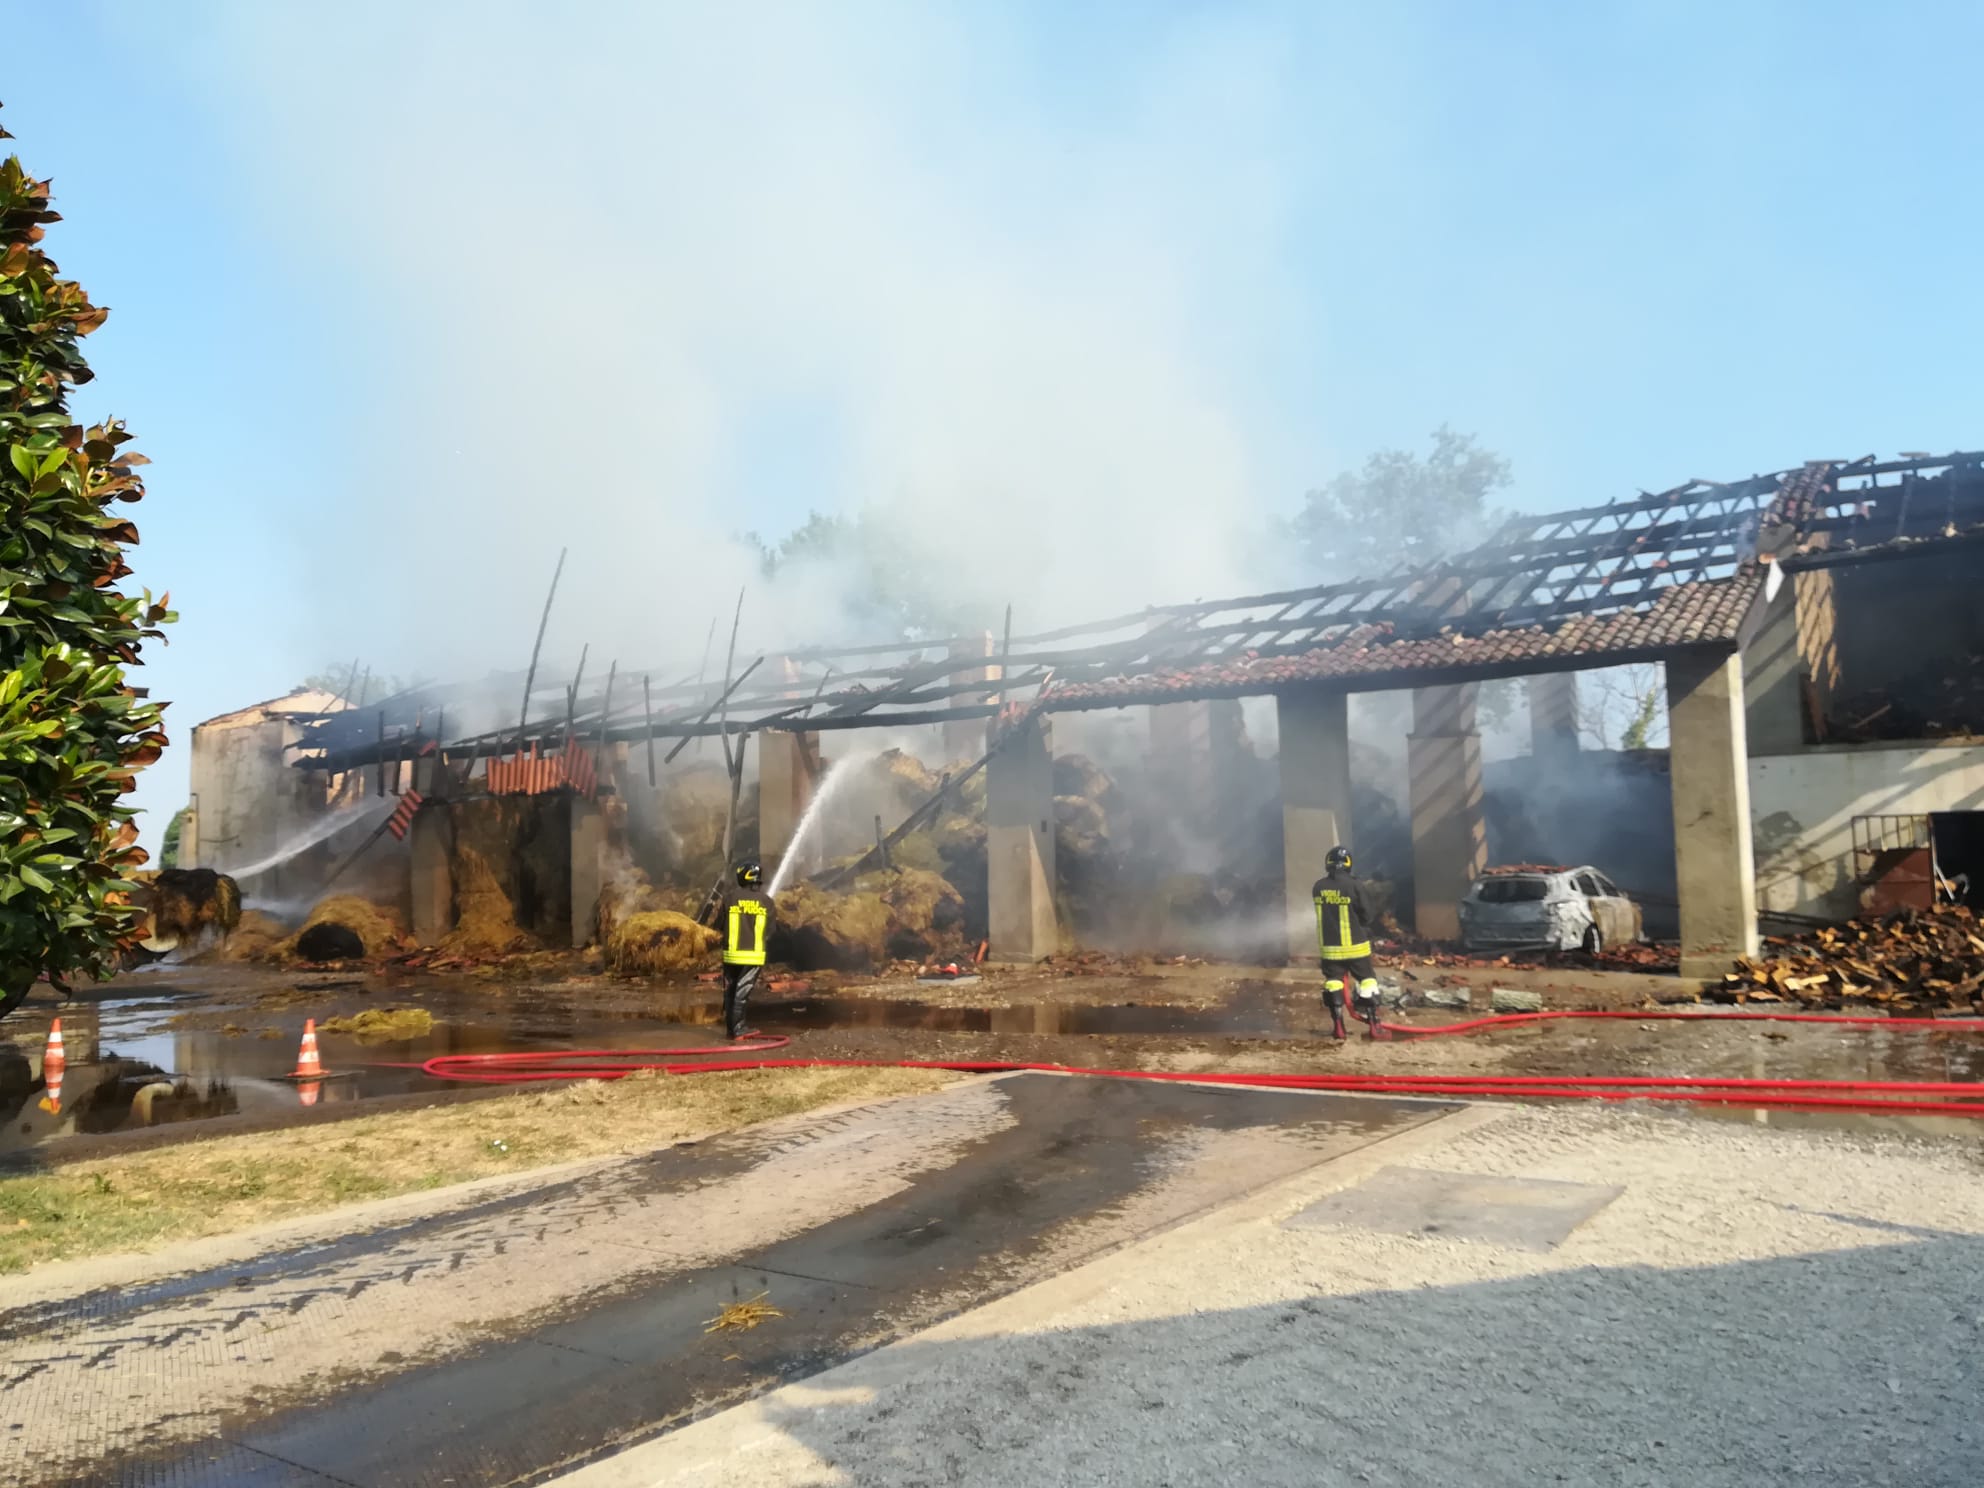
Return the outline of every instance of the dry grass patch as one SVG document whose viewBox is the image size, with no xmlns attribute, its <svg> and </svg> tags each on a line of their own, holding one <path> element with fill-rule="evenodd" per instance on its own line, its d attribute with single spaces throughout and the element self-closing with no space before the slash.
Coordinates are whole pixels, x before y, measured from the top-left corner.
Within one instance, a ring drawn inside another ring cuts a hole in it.
<svg viewBox="0 0 1984 1488">
<path fill-rule="evenodd" d="M 21 1271 L 47 1261 L 152 1249 L 170 1242 L 227 1233 L 337 1207 L 590 1157 L 646 1150 L 677 1140 L 714 1134 L 831 1104 L 932 1090 L 957 1077 L 934 1072 L 880 1068 L 752 1071 L 677 1077 L 642 1075 L 436 1109 L 361 1117 L 325 1125 L 191 1142 L 124 1157 L 84 1161 L 44 1175 L 0 1179 L 0 1273 Z"/>
</svg>

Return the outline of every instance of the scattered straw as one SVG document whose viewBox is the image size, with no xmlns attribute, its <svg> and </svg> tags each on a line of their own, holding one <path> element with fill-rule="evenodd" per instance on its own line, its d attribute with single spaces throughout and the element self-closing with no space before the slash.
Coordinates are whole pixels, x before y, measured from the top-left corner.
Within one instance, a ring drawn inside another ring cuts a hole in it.
<svg viewBox="0 0 1984 1488">
<path fill-rule="evenodd" d="M 404 940 L 407 932 L 404 923 L 392 909 L 356 895 L 330 895 L 315 906 L 298 933 L 274 948 L 276 954 L 288 958 L 295 956 L 297 940 L 304 931 L 321 924 L 339 924 L 356 934 L 368 957 L 382 957 Z"/>
<path fill-rule="evenodd" d="M 219 959 L 232 962 L 271 959 L 290 935 L 288 927 L 275 917 L 262 910 L 244 910 L 236 926 L 217 949 L 216 954 Z"/>
<path fill-rule="evenodd" d="M 334 1017 L 318 1024 L 319 1032 L 348 1035 L 364 1042 L 405 1041 L 424 1037 L 431 1033 L 435 1025 L 432 1015 L 423 1008 L 390 1008 L 386 1009 L 366 1009 L 351 1017 Z"/>
<path fill-rule="evenodd" d="M 455 928 L 442 938 L 442 949 L 462 954 L 499 954 L 527 947 L 529 939 L 517 925 L 513 904 L 485 858 L 471 846 L 457 845 L 454 858 L 457 915 Z"/>
<path fill-rule="evenodd" d="M 605 969 L 618 974 L 634 975 L 683 970 L 697 966 L 721 941 L 716 931 L 700 925 L 687 916 L 662 909 L 628 915 L 615 926 L 606 945 Z"/>
<path fill-rule="evenodd" d="M 723 1308 L 717 1317 L 706 1322 L 705 1334 L 721 1331 L 753 1329 L 766 1319 L 783 1317 L 784 1313 L 765 1302 L 768 1292 L 762 1292 L 754 1298 L 729 1304 Z"/>
</svg>

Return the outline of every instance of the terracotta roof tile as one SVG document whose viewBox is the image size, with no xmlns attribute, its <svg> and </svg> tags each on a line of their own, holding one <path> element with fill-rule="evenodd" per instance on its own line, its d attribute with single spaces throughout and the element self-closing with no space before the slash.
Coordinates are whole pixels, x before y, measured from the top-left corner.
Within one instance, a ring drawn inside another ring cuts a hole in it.
<svg viewBox="0 0 1984 1488">
<path fill-rule="evenodd" d="M 1732 645 L 1762 581 L 1758 569 L 1746 568 L 1734 577 L 1670 586 L 1646 609 L 1575 617 L 1550 626 L 1494 627 L 1470 635 L 1453 628 L 1420 637 L 1399 636 L 1390 624 L 1360 626 L 1323 645 L 1295 653 L 1263 656 L 1252 652 L 1195 667 L 1057 684 L 1042 703 L 1047 709 L 1104 704 L 1127 705 L 1181 695 L 1200 697 L 1264 694 L 1295 684 L 1388 678 L 1410 686 L 1413 674 L 1478 668 L 1489 675 L 1514 665 L 1576 657 L 1593 665 L 1694 645 Z"/>
</svg>

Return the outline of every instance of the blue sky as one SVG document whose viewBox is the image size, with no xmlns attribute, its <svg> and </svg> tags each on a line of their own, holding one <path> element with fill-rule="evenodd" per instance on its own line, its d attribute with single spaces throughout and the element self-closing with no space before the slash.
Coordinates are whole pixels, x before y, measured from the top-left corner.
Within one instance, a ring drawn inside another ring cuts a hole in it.
<svg viewBox="0 0 1984 1488">
<path fill-rule="evenodd" d="M 1240 542 L 1233 514 L 1290 507 L 1334 471 L 1451 422 L 1513 460 L 1519 505 L 1542 509 L 1827 457 L 1978 446 L 1980 130 L 1973 77 L 1984 7 L 1950 4 L 796 6 L 131 4 L 10 7 L 0 97 L 27 167 L 56 181 L 55 257 L 112 311 L 77 411 L 127 417 L 153 460 L 137 577 L 172 593 L 184 619 L 146 674 L 178 727 L 286 688 L 318 662 L 361 653 L 384 671 L 516 666 L 558 545 L 574 548 L 553 650 L 699 651 L 708 615 L 749 569 L 728 537 L 871 498 L 895 503 L 934 564 L 1044 620 L 1226 590 L 1272 564 Z M 832 593 L 766 595 L 749 621 L 765 639 L 838 634 Z M 143 779 L 154 832 L 186 787 L 180 752 Z"/>
</svg>

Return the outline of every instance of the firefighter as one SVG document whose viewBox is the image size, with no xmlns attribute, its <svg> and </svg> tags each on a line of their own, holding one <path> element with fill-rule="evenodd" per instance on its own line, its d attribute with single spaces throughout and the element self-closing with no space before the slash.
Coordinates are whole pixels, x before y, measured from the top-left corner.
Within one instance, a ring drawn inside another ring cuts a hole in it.
<svg viewBox="0 0 1984 1488">
<path fill-rule="evenodd" d="M 1355 1013 L 1369 1022 L 1376 1036 L 1378 986 L 1371 957 L 1370 933 L 1377 920 L 1366 886 L 1354 879 L 1350 850 L 1340 845 L 1331 849 L 1325 859 L 1325 877 L 1317 881 L 1312 891 L 1316 914 L 1325 1003 L 1332 1016 L 1333 1036 L 1342 1041 L 1347 1035 L 1344 1017 L 1345 981 L 1355 978 Z"/>
<path fill-rule="evenodd" d="M 767 961 L 767 945 L 776 920 L 772 897 L 762 889 L 762 866 L 750 860 L 735 868 L 736 889 L 725 896 L 717 923 L 723 934 L 724 1013 L 727 1037 L 734 1040 L 755 1036 L 758 1031 L 746 1025 L 747 1002 Z"/>
</svg>

